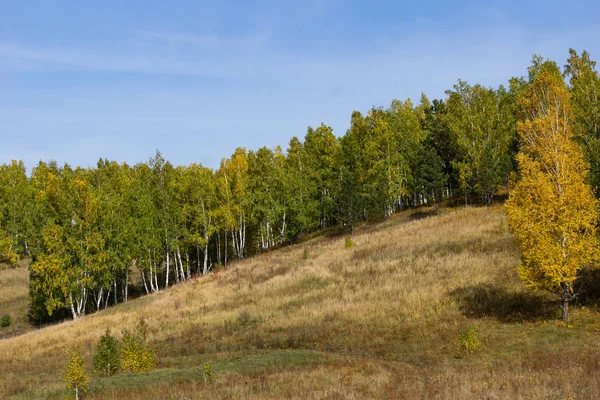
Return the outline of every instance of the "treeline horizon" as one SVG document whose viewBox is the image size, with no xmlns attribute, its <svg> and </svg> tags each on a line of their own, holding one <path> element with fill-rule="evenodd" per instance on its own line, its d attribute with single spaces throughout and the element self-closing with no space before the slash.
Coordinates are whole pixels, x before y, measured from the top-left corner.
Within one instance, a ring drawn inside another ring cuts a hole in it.
<svg viewBox="0 0 600 400">
<path fill-rule="evenodd" d="M 475 196 L 483 204 L 491 204 L 494 194 L 515 177 L 515 156 L 518 152 L 517 123 L 526 111 L 519 109 L 517 98 L 528 86 L 542 66 L 556 68 L 568 82 L 574 115 L 574 133 L 590 169 L 588 180 L 598 198 L 600 191 L 600 99 L 600 78 L 587 51 L 580 54 L 572 50 L 564 68 L 535 54 L 525 76 L 510 79 L 507 86 L 488 87 L 459 80 L 443 99 L 430 100 L 423 94 L 418 104 L 394 99 L 389 107 L 373 107 L 365 114 L 354 110 L 347 133 L 337 138 L 330 126 L 309 127 L 303 140 L 293 136 L 285 152 L 280 146 L 248 151 L 240 146 L 214 170 L 197 163 L 174 167 L 158 152 L 146 162 L 130 165 L 101 158 L 96 167 L 84 168 L 41 161 L 28 175 L 22 160 L 0 166 L 0 261 L 17 262 L 22 256 L 31 256 L 30 273 L 31 321 L 42 322 L 69 316 L 75 318 L 127 300 L 135 281 L 144 293 L 157 292 L 173 284 L 280 245 L 294 243 L 302 236 L 324 228 L 341 227 L 351 233 L 356 223 L 384 219 L 405 208 L 437 204 L 453 196 Z"/>
</svg>

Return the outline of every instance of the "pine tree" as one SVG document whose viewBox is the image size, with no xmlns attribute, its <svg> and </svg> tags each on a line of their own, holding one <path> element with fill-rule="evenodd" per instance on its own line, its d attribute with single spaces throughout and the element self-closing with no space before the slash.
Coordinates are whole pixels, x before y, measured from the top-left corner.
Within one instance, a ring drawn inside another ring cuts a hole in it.
<svg viewBox="0 0 600 400">
<path fill-rule="evenodd" d="M 114 374 L 118 371 L 120 364 L 120 357 L 119 344 L 116 338 L 112 336 L 109 328 L 107 328 L 104 335 L 101 336 L 96 346 L 93 361 L 93 367 L 95 372 L 103 376 L 110 376 Z"/>
</svg>

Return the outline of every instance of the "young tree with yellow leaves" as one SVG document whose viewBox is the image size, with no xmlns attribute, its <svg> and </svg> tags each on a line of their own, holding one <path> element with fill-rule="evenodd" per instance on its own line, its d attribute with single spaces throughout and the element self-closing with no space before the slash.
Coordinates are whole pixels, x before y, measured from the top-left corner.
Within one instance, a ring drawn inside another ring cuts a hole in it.
<svg viewBox="0 0 600 400">
<path fill-rule="evenodd" d="M 573 290 L 573 284 L 582 268 L 591 265 L 597 258 L 596 224 L 598 220 L 596 200 L 590 187 L 586 183 L 587 168 L 581 150 L 573 139 L 572 126 L 572 115 L 568 91 L 556 64 L 546 61 L 531 78 L 531 82 L 519 99 L 522 120 L 517 124 L 521 147 L 517 158 L 521 179 L 511 192 L 506 208 L 509 223 L 522 252 L 522 263 L 517 272 L 527 287 L 556 292 L 562 301 L 562 320 L 567 322 L 569 302 L 576 296 Z"/>
<path fill-rule="evenodd" d="M 75 399 L 78 400 L 80 393 L 82 394 L 87 391 L 90 380 L 90 378 L 87 374 L 85 368 L 85 363 L 83 359 L 77 351 L 72 351 L 69 355 L 70 360 L 65 370 L 64 376 L 64 380 L 66 384 L 66 388 L 74 390 L 75 394 Z"/>
</svg>

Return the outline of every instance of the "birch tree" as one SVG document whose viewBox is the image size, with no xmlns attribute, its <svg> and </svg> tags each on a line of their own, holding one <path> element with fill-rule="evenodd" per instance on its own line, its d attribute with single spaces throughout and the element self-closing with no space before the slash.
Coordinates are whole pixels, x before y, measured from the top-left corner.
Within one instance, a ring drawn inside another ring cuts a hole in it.
<svg viewBox="0 0 600 400">
<path fill-rule="evenodd" d="M 567 322 L 569 302 L 576 296 L 572 287 L 582 268 L 592 265 L 598 258 L 598 246 L 596 233 L 598 205 L 590 187 L 585 183 L 587 168 L 581 150 L 574 140 L 572 129 L 573 115 L 568 92 L 559 70 L 554 63 L 546 62 L 537 72 L 528 88 L 520 98 L 519 103 L 523 114 L 517 128 L 522 149 L 517 157 L 521 178 L 510 194 L 506 207 L 509 224 L 514 233 L 522 254 L 522 263 L 517 272 L 526 286 L 535 289 L 546 290 L 556 294 L 562 301 L 562 320 Z"/>
<path fill-rule="evenodd" d="M 452 90 L 447 91 L 448 123 L 459 150 L 460 159 L 455 160 L 455 165 L 459 172 L 459 181 L 462 188 L 465 192 L 473 190 L 479 195 L 484 203 L 491 204 L 494 194 L 500 186 L 506 183 L 511 169 L 510 147 L 514 136 L 514 114 L 510 103 L 511 97 L 502 85 L 498 89 L 486 88 L 478 84 L 471 86 L 465 82 L 459 80 Z"/>
</svg>

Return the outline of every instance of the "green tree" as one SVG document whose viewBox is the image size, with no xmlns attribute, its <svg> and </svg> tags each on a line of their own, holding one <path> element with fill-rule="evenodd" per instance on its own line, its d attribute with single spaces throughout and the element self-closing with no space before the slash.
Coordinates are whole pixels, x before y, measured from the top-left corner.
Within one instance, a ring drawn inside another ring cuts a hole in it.
<svg viewBox="0 0 600 400">
<path fill-rule="evenodd" d="M 96 373 L 103 376 L 112 376 L 117 372 L 120 366 L 120 353 L 118 340 L 113 336 L 112 336 L 109 328 L 107 328 L 104 335 L 101 336 L 95 348 L 95 352 L 93 358 L 93 368 Z"/>
<path fill-rule="evenodd" d="M 148 163 L 151 171 L 152 192 L 152 196 L 155 206 L 155 216 L 158 220 L 158 224 L 161 232 L 164 258 L 166 267 L 165 274 L 165 288 L 169 286 L 170 271 L 172 256 L 173 246 L 176 236 L 174 229 L 177 226 L 176 221 L 176 206 L 173 202 L 170 192 L 174 171 L 173 166 L 157 151 L 155 157 L 151 158 Z"/>
<path fill-rule="evenodd" d="M 253 214 L 258 226 L 260 239 L 257 243 L 262 251 L 285 241 L 285 235 L 287 211 L 285 191 L 284 157 L 280 148 L 276 148 L 274 152 L 264 146 L 256 152 L 249 152 L 248 159 L 249 188 L 252 200 Z"/>
<path fill-rule="evenodd" d="M 130 216 L 131 222 L 128 226 L 128 234 L 132 241 L 130 245 L 131 256 L 140 272 L 142 283 L 147 293 L 160 291 L 159 278 L 160 268 L 163 258 L 163 245 L 164 235 L 158 216 L 159 212 L 154 197 L 154 187 L 151 168 L 145 163 L 139 163 L 133 167 L 131 184 L 125 194 L 125 204 L 126 214 Z"/>
<path fill-rule="evenodd" d="M 336 195 L 337 221 L 345 227 L 352 233 L 357 222 L 364 217 L 366 208 L 364 183 L 361 179 L 361 165 L 363 161 L 359 133 L 359 126 L 363 119 L 359 112 L 354 112 L 352 116 L 352 122 L 351 127 L 346 134 L 340 140 L 340 147 L 335 160 L 334 166 L 336 174 L 338 178 L 338 184 L 336 188 Z"/>
<path fill-rule="evenodd" d="M 219 197 L 220 208 L 217 212 L 220 220 L 224 238 L 224 247 L 225 264 L 227 259 L 227 253 L 228 235 L 231 234 L 231 241 L 233 254 L 235 258 L 240 259 L 245 257 L 246 241 L 248 226 L 252 220 L 252 209 L 251 196 L 248 187 L 249 174 L 248 173 L 248 156 L 245 148 L 237 148 L 231 158 L 222 160 L 219 170 L 216 173 L 216 180 Z"/>
<path fill-rule="evenodd" d="M 132 227 L 134 223 L 131 216 L 127 211 L 126 202 L 126 196 L 132 181 L 132 171 L 128 165 L 106 160 L 99 160 L 96 170 L 91 171 L 90 183 L 97 195 L 101 210 L 101 215 L 99 231 L 103 239 L 103 246 L 102 250 L 107 258 L 106 262 L 108 266 L 98 278 L 95 287 L 96 306 L 98 310 L 103 300 L 106 308 L 112 291 L 114 304 L 118 304 L 120 284 L 122 300 L 126 302 L 128 298 L 129 268 L 132 261 L 133 231 Z"/>
<path fill-rule="evenodd" d="M 437 155 L 441 163 L 442 169 L 442 175 L 447 180 L 443 191 L 444 193 L 442 197 L 448 197 L 452 195 L 452 189 L 458 187 L 458 174 L 454 167 L 454 160 L 458 158 L 458 152 L 455 142 L 448 126 L 447 109 L 444 100 L 440 100 L 434 99 L 432 103 L 423 93 L 421 100 L 420 107 L 421 126 L 426 135 L 423 146 L 432 149 Z"/>
<path fill-rule="evenodd" d="M 11 264 L 17 263 L 19 259 L 19 255 L 13 250 L 12 243 L 12 238 L 0 229 L 0 262 L 7 262 Z"/>
<path fill-rule="evenodd" d="M 302 233 L 307 233 L 313 229 L 314 221 L 318 208 L 318 200 L 312 190 L 313 186 L 310 177 L 311 176 L 303 143 L 296 136 L 290 140 L 284 164 L 284 201 L 289 212 L 289 223 L 286 232 L 288 241 L 295 238 Z"/>
<path fill-rule="evenodd" d="M 497 189 L 506 183 L 512 166 L 511 162 L 510 151 L 514 136 L 514 110 L 509 92 L 501 85 L 498 89 L 486 88 L 478 84 L 471 86 L 465 82 L 459 80 L 452 90 L 447 91 L 448 98 L 447 103 L 448 112 L 447 117 L 449 127 L 454 137 L 459 151 L 460 159 L 455 160 L 455 165 L 459 172 L 459 182 L 464 191 L 473 190 L 480 196 L 483 202 L 490 204 Z"/>
<path fill-rule="evenodd" d="M 318 128 L 314 129 L 311 127 L 308 128 L 303 147 L 304 157 L 304 161 L 306 176 L 309 183 L 308 187 L 309 191 L 308 196 L 317 202 L 318 206 L 316 210 L 317 215 L 311 216 L 310 220 L 317 223 L 311 228 L 325 228 L 333 224 L 334 208 L 333 189 L 335 185 L 335 177 L 333 167 L 339 143 L 338 139 L 334 135 L 331 127 L 321 124 Z M 313 211 L 310 207 L 307 211 Z"/>
<path fill-rule="evenodd" d="M 588 176 L 588 180 L 597 196 L 600 197 L 600 78 L 596 69 L 596 62 L 591 60 L 588 52 L 584 50 L 580 56 L 575 50 L 569 49 L 570 56 L 565 67 L 565 75 L 569 77 L 571 102 L 573 111 L 573 132 L 575 138 L 582 148 L 585 160 L 590 166 L 590 172 Z"/>
<path fill-rule="evenodd" d="M 180 208 L 180 218 L 181 230 L 185 244 L 192 247 L 196 250 L 199 273 L 206 274 L 209 270 L 209 245 L 217 230 L 216 214 L 218 206 L 217 192 L 215 176 L 212 170 L 199 164 L 192 164 L 186 167 L 177 167 L 177 185 L 175 189 L 175 195 Z M 203 261 L 199 260 L 202 252 Z"/>
<path fill-rule="evenodd" d="M 4 229 L 10 239 L 9 245 L 11 252 L 23 255 L 30 255 L 30 242 L 28 236 L 33 228 L 31 216 L 34 197 L 26 173 L 25 167 L 23 162 L 13 160 L 10 164 L 0 166 L 0 229 Z"/>
</svg>

